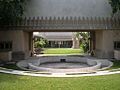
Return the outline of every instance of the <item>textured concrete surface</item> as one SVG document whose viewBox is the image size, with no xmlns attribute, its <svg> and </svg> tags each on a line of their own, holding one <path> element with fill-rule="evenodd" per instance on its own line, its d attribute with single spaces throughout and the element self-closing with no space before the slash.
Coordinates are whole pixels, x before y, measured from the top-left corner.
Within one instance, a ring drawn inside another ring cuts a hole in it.
<svg viewBox="0 0 120 90">
<path fill-rule="evenodd" d="M 26 12 L 26 16 L 50 16 L 54 17 L 54 16 L 56 17 L 61 16 L 59 17 L 64 16 L 79 16 L 92 17 L 90 16 L 94 17 L 97 16 L 106 17 L 111 16 L 111 8 L 109 4 L 108 5 L 108 0 L 29 0 L 29 2 L 27 6 Z"/>
<path fill-rule="evenodd" d="M 88 64 L 80 63 L 44 63 L 46 64 L 41 64 L 40 67 L 52 68 L 57 69 L 67 69 L 78 68 L 89 67 L 89 65 Z"/>
</svg>

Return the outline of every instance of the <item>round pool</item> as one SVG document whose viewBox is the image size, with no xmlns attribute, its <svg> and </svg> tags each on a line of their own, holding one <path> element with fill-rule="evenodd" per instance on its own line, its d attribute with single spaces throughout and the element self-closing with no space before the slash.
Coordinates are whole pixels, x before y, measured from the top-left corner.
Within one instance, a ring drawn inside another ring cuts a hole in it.
<svg viewBox="0 0 120 90">
<path fill-rule="evenodd" d="M 106 69 L 112 66 L 113 63 L 108 60 L 104 59 L 100 59 L 90 58 L 84 57 L 68 56 L 43 56 L 41 57 L 33 58 L 26 60 L 19 61 L 17 64 L 18 67 L 24 70 L 37 71 L 42 72 L 57 73 L 85 73 L 94 72 L 100 70 Z"/>
</svg>

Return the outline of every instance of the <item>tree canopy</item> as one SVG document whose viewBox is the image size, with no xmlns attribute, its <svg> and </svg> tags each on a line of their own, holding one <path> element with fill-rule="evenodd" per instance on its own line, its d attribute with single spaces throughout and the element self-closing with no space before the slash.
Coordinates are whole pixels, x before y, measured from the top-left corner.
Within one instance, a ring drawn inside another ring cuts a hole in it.
<svg viewBox="0 0 120 90">
<path fill-rule="evenodd" d="M 109 2 L 112 8 L 112 13 L 114 14 L 118 12 L 119 10 L 120 12 L 120 0 L 109 0 Z"/>
<path fill-rule="evenodd" d="M 0 24 L 8 24 L 17 20 L 20 20 L 22 16 L 24 13 L 25 8 L 25 4 L 27 0 L 0 0 Z"/>
</svg>

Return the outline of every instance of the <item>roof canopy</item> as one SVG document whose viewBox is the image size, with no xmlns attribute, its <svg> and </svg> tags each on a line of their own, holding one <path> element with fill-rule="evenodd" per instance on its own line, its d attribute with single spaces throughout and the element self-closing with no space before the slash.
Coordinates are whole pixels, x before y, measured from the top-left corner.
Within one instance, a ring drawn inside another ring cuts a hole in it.
<svg viewBox="0 0 120 90">
<path fill-rule="evenodd" d="M 54 18 L 50 17 L 35 17 L 37 18 L 33 17 L 31 17 L 23 19 L 21 22 L 10 23 L 12 24 L 8 25 L 0 26 L 0 30 L 6 29 L 7 30 L 18 30 L 33 31 L 44 32 L 57 31 L 55 32 L 60 31 L 72 31 L 74 32 L 78 30 L 78 31 L 81 30 L 85 31 L 88 30 L 120 30 L 120 18 L 110 18 L 96 17 L 92 18 L 94 17 L 89 18 L 87 17 L 52 17 Z"/>
</svg>

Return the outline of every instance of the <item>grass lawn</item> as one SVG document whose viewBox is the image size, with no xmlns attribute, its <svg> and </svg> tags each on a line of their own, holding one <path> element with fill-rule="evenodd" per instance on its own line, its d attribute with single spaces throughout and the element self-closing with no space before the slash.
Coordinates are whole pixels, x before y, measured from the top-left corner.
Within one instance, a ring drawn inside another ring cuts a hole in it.
<svg viewBox="0 0 120 90">
<path fill-rule="evenodd" d="M 111 75 L 105 76 L 86 77 L 72 78 L 51 78 L 39 77 L 23 76 L 12 75 L 8 74 L 4 74 L 0 73 L 0 90 L 120 90 L 120 74 Z"/>
<path fill-rule="evenodd" d="M 79 54 L 83 53 L 83 50 L 82 49 L 78 49 L 66 48 L 45 48 L 43 52 L 45 54 Z"/>
<path fill-rule="evenodd" d="M 120 74 L 111 75 L 105 76 L 84 77 L 70 78 L 54 78 L 40 77 L 24 76 L 13 75 L 0 73 L 0 90 L 120 90 Z M 43 52 L 46 52 L 48 54 L 49 51 L 53 53 L 51 54 L 64 54 L 68 53 L 71 54 L 76 53 L 76 52 L 80 54 L 83 51 L 80 49 L 72 49 L 68 48 L 66 49 L 47 49 Z M 120 61 L 114 61 L 114 66 L 111 68 L 120 68 Z M 18 69 L 16 66 L 12 65 L 9 66 L 7 65 L 3 67 L 9 68 Z"/>
</svg>

